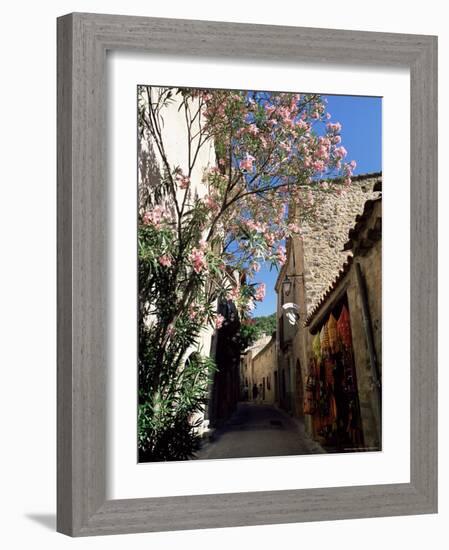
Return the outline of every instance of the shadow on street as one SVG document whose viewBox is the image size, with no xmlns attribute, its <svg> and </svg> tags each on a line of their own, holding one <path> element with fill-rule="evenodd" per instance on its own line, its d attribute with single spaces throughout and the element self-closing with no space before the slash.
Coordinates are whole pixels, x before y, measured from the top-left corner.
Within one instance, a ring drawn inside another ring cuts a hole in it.
<svg viewBox="0 0 449 550">
<path fill-rule="evenodd" d="M 216 430 L 197 453 L 195 459 L 211 459 L 280 456 L 312 454 L 319 454 L 324 452 L 320 446 L 305 435 L 303 424 L 299 420 L 294 420 L 288 415 L 274 406 L 244 402 L 238 404 L 237 409 L 228 421 L 220 428 Z"/>
</svg>

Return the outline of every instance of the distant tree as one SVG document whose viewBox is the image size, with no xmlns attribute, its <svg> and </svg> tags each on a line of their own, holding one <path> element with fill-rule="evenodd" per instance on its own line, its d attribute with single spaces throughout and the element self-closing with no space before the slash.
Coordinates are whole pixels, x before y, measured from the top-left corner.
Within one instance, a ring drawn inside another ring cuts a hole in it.
<svg viewBox="0 0 449 550">
<path fill-rule="evenodd" d="M 245 350 L 252 345 L 265 334 L 271 336 L 276 329 L 276 314 L 274 313 L 268 316 L 249 317 L 245 319 L 241 325 L 239 332 L 239 339 L 241 352 Z"/>
<path fill-rule="evenodd" d="M 239 332 L 239 338 L 240 350 L 243 352 L 249 347 L 260 337 L 260 333 L 259 329 L 252 318 L 246 320 L 241 324 Z"/>
<path fill-rule="evenodd" d="M 268 316 L 263 316 L 255 317 L 254 320 L 259 333 L 259 336 L 263 334 L 270 335 L 276 330 L 276 314 L 274 313 Z"/>
</svg>

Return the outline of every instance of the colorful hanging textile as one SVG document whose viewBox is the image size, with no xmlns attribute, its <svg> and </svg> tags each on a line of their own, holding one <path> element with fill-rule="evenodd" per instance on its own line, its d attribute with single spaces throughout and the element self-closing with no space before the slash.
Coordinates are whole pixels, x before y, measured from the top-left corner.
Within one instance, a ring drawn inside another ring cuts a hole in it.
<svg viewBox="0 0 449 550">
<path fill-rule="evenodd" d="M 323 326 L 320 333 L 321 351 L 323 354 L 327 354 L 330 352 L 329 339 L 329 335 L 327 325 L 327 323 L 323 325 Z"/>
<path fill-rule="evenodd" d="M 306 388 L 304 402 L 304 413 L 309 415 L 314 414 L 316 406 L 315 399 L 315 390 L 316 380 L 312 372 L 309 372 L 306 383 Z"/>
<path fill-rule="evenodd" d="M 330 398 L 330 405 L 329 418 L 331 421 L 333 430 L 337 430 L 337 420 L 338 416 L 337 411 L 337 405 L 335 397 L 333 393 L 331 393 Z"/>
<path fill-rule="evenodd" d="M 317 392 L 318 379 L 316 375 L 316 360 L 310 357 L 308 369 L 308 374 L 305 387 L 304 409 L 304 413 L 312 415 L 316 412 L 316 401 L 315 397 Z"/>
<path fill-rule="evenodd" d="M 332 353 L 337 353 L 339 350 L 339 340 L 337 326 L 337 321 L 333 315 L 334 314 L 330 314 L 330 316 L 327 325 L 329 339 L 329 343 L 330 349 Z"/>
<path fill-rule="evenodd" d="M 343 306 L 340 316 L 337 323 L 337 329 L 341 339 L 346 348 L 350 348 L 352 345 L 351 330 L 349 313 L 346 307 L 347 306 Z"/>
<path fill-rule="evenodd" d="M 331 386 L 334 385 L 334 374 L 335 362 L 331 359 L 327 358 L 329 359 L 325 359 L 324 363 L 325 371 L 325 378 L 326 384 Z"/>
<path fill-rule="evenodd" d="M 312 344 L 312 349 L 313 353 L 319 362 L 321 358 L 321 348 L 320 333 L 318 332 L 313 339 Z"/>
</svg>

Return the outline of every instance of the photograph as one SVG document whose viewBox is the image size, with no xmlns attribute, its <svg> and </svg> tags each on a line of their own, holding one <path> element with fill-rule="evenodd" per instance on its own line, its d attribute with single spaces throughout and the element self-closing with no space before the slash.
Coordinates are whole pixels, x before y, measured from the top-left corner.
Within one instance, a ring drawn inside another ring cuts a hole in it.
<svg viewBox="0 0 449 550">
<path fill-rule="evenodd" d="M 137 248 L 138 268 L 137 453 L 138 463 L 382 451 L 382 98 L 307 92 L 189 88 L 142 84 L 136 90 L 137 141 Z"/>
</svg>

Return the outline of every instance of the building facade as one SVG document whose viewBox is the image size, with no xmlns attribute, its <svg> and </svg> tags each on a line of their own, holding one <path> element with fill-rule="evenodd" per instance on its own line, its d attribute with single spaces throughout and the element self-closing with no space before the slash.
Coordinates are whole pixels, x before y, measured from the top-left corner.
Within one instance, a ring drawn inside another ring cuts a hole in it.
<svg viewBox="0 0 449 550">
<path fill-rule="evenodd" d="M 352 255 L 345 264 L 337 277 L 306 319 L 304 330 L 307 336 L 308 369 L 306 376 L 309 383 L 305 404 L 311 418 L 313 435 L 336 448 L 344 447 L 348 449 L 380 450 L 382 445 L 381 422 L 382 341 L 381 276 L 382 255 L 381 236 L 382 202 L 380 197 L 366 202 L 362 213 L 357 219 L 356 225 L 350 232 L 344 249 L 352 251 Z M 331 401 L 336 408 L 332 418 L 324 415 Z M 325 389 L 326 396 L 320 395 L 319 385 Z"/>
<path fill-rule="evenodd" d="M 269 344 L 273 337 L 269 335 L 263 335 L 242 353 L 240 359 L 240 396 L 241 400 L 253 401 L 257 401 L 258 397 L 259 384 L 261 383 L 258 378 L 254 365 L 254 360 L 258 353 Z M 254 391 L 254 385 L 258 389 Z"/>
<path fill-rule="evenodd" d="M 326 390 L 325 364 L 311 365 L 317 358 L 313 350 L 317 348 L 317 334 L 321 337 L 321 330 L 327 326 L 332 312 L 331 333 L 344 307 L 350 318 L 351 336 L 354 344 L 352 360 L 353 372 L 352 380 L 356 382 L 356 402 L 344 405 L 343 393 L 338 394 L 339 410 L 346 410 L 341 424 L 350 419 L 362 435 L 357 437 L 354 427 L 352 440 L 357 441 L 354 446 L 377 449 L 380 444 L 380 379 L 366 369 L 367 359 L 373 361 L 372 347 L 378 347 L 375 357 L 379 357 L 381 342 L 381 228 L 380 173 L 355 177 L 352 186 L 340 196 L 317 192 L 317 216 L 303 226 L 302 236 L 291 238 L 287 244 L 287 260 L 279 274 L 276 284 L 277 302 L 278 406 L 304 421 L 307 433 L 319 441 L 336 447 L 341 441 L 329 436 L 337 431 L 338 417 L 335 421 L 336 399 L 313 391 L 319 385 Z M 356 282 L 361 270 L 366 278 L 365 292 L 370 310 L 374 343 L 369 343 L 364 332 L 366 323 L 358 314 L 361 310 L 361 297 Z M 361 224 L 366 223 L 372 208 L 374 226 L 365 229 L 375 241 L 372 248 L 367 249 L 370 239 L 363 237 L 363 245 L 357 244 L 356 238 L 363 233 Z M 344 290 L 334 297 L 335 282 L 345 275 Z M 317 421 L 317 402 L 322 404 L 322 418 L 328 415 L 327 421 Z M 331 388 L 331 368 L 337 376 L 335 363 L 332 367 L 327 356 L 328 381 Z M 380 372 L 380 360 L 376 359 L 377 372 Z M 339 362 L 339 377 L 343 368 Z M 323 309 L 327 312 L 327 316 L 319 312 Z M 348 365 L 346 374 L 351 374 Z"/>
<path fill-rule="evenodd" d="M 251 398 L 261 403 L 273 405 L 277 400 L 277 386 L 276 382 L 277 376 L 277 361 L 276 336 L 272 335 L 267 342 L 252 358 L 251 373 Z M 254 396 L 254 386 L 257 386 L 257 397 Z"/>
</svg>

